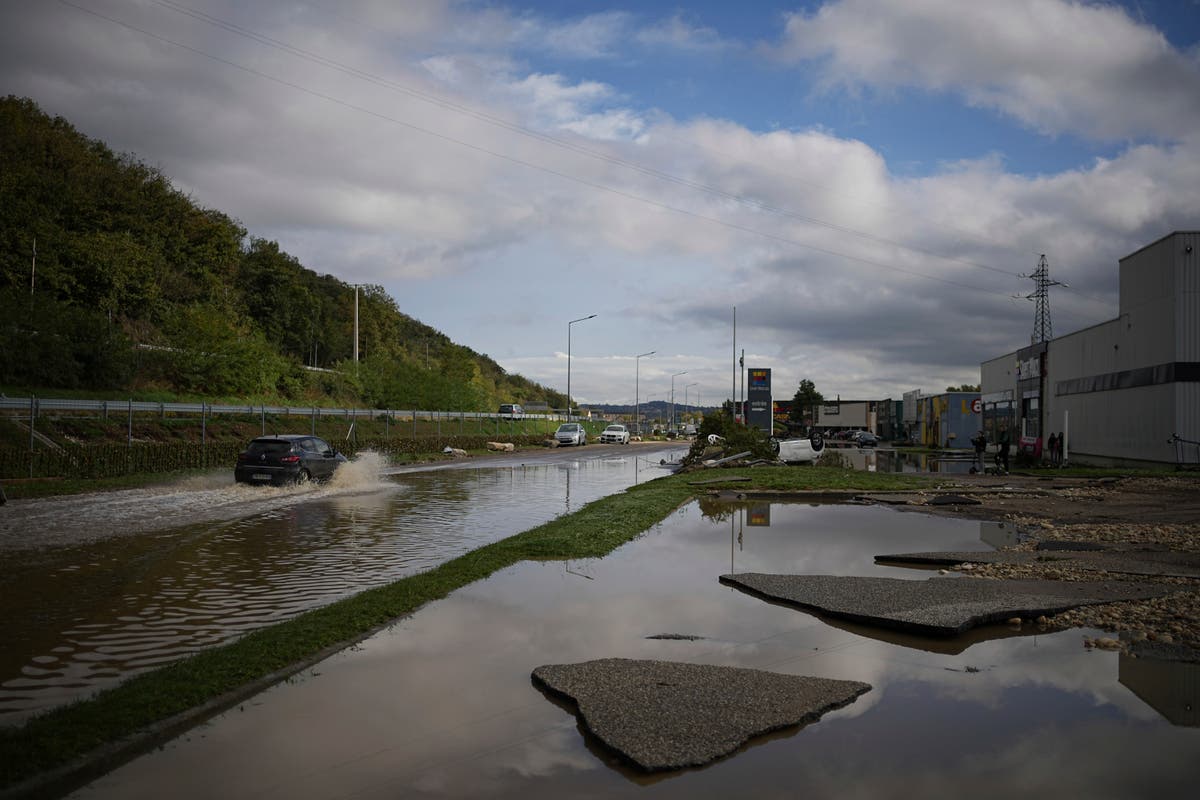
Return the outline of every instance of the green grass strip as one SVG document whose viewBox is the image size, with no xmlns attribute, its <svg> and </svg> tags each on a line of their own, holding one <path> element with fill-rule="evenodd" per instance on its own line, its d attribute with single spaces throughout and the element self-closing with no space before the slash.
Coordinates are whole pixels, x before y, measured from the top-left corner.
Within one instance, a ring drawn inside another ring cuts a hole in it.
<svg viewBox="0 0 1200 800">
<path fill-rule="evenodd" d="M 597 500 L 575 512 L 460 556 L 435 568 L 356 595 L 249 634 L 239 640 L 137 676 L 89 698 L 33 718 L 20 728 L 0 728 L 0 789 L 86 759 L 94 762 L 82 775 L 90 778 L 128 758 L 129 752 L 95 756 L 123 741 L 134 751 L 152 742 L 148 729 L 223 698 L 208 714 L 237 703 L 239 693 L 264 689 L 263 680 L 277 681 L 330 652 L 345 647 L 455 590 L 524 560 L 561 560 L 602 557 L 652 527 L 693 496 L 723 486 L 707 482 L 715 477 L 751 480 L 725 484 L 726 488 L 790 491 L 843 489 L 884 490 L 928 486 L 928 478 L 815 467 L 734 469 L 666 476 Z M 66 786 L 79 784 L 79 775 L 63 781 Z M 183 724 L 193 724 L 203 716 L 188 717 Z M 697 480 L 707 481 L 702 488 L 688 485 Z"/>
</svg>

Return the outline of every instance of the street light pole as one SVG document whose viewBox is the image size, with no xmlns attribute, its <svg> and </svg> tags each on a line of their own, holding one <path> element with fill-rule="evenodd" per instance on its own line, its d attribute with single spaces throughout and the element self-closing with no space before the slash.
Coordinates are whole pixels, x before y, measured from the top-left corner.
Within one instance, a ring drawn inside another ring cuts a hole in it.
<svg viewBox="0 0 1200 800">
<path fill-rule="evenodd" d="M 568 321 L 568 367 L 567 400 L 567 416 L 568 422 L 571 418 L 571 325 L 597 317 L 595 313 L 586 317 Z"/>
<path fill-rule="evenodd" d="M 650 351 L 636 356 L 635 357 L 635 425 L 636 435 L 641 436 L 640 425 L 640 400 L 639 389 L 640 367 L 640 358 L 651 356 L 657 351 Z"/>
<path fill-rule="evenodd" d="M 683 375 L 687 374 L 687 370 L 671 375 L 671 387 L 670 400 L 671 404 L 670 427 L 671 431 L 675 429 L 675 412 L 674 389 L 674 378 Z"/>
<path fill-rule="evenodd" d="M 692 386 L 698 385 L 698 382 L 693 382 L 693 383 L 685 385 L 684 390 L 685 388 L 685 411 L 689 406 L 687 399 L 688 395 L 688 389 Z"/>
</svg>

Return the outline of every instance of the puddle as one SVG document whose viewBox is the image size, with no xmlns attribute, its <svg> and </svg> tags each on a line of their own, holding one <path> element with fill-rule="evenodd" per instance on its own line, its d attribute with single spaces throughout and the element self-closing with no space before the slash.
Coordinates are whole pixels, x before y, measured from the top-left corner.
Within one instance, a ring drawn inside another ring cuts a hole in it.
<svg viewBox="0 0 1200 800">
<path fill-rule="evenodd" d="M 968 475 L 974 463 L 972 451 L 952 451 L 942 454 L 918 453 L 898 451 L 887 448 L 834 448 L 829 451 L 838 455 L 848 467 L 863 471 L 878 472 L 913 473 L 931 473 L 961 475 Z"/>
<path fill-rule="evenodd" d="M 1169 713 L 1142 698 L 1177 704 L 1196 701 L 1195 677 L 1166 664 L 1137 677 L 1113 653 L 1083 649 L 1084 631 L 1015 635 L 1005 625 L 975 632 L 950 653 L 920 650 L 914 637 L 870 637 L 851 626 L 834 626 L 802 611 L 771 605 L 717 582 L 728 571 L 793 571 L 922 579 L 929 574 L 874 565 L 873 554 L 903 547 L 985 549 L 992 534 L 977 522 L 927 517 L 876 507 L 776 505 L 727 511 L 692 504 L 603 560 L 519 564 L 449 597 L 112 773 L 77 793 L 82 798 L 211 797 L 215 796 L 392 798 L 499 797 L 962 797 L 1064 796 L 1190 798 L 1200 774 L 1200 728 L 1171 724 Z M 530 681 L 534 667 L 612 657 L 694 662 L 871 683 L 872 691 L 809 726 L 765 736 L 705 768 L 647 776 L 628 769 L 582 730 L 570 705 L 549 701 Z"/>
<path fill-rule="evenodd" d="M 8 542 L 0 582 L 5 611 L 0 621 L 0 724 L 17 724 L 35 712 L 79 698 L 137 672 L 228 641 L 254 629 L 436 565 L 481 546 L 535 526 L 643 479 L 660 476 L 658 451 L 618 459 L 600 451 L 540 464 L 380 476 L 386 465 L 377 458 L 358 459 L 342 468 L 328 484 L 273 488 L 233 486 L 228 472 L 161 487 L 7 505 L 0 540 Z"/>
</svg>

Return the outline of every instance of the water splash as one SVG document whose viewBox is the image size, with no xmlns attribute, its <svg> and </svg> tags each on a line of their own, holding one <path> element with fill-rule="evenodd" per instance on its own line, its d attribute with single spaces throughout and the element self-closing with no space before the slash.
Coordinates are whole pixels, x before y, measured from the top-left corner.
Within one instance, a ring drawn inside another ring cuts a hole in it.
<svg viewBox="0 0 1200 800">
<path fill-rule="evenodd" d="M 337 469 L 329 482 L 328 487 L 331 491 L 372 491 L 395 486 L 384 478 L 384 472 L 392 465 L 387 456 L 379 452 L 367 450 L 361 452 L 352 460 L 342 465 Z"/>
</svg>

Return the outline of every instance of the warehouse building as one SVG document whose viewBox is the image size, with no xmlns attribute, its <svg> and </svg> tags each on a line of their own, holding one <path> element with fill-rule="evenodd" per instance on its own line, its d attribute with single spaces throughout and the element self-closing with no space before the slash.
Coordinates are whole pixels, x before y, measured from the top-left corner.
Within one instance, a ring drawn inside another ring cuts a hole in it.
<svg viewBox="0 0 1200 800">
<path fill-rule="evenodd" d="M 981 364 L 981 395 L 984 427 L 993 442 L 1003 426 L 1021 450 L 1038 458 L 1048 436 L 1065 434 L 1065 457 L 1094 464 L 1196 463 L 1200 435 L 1200 230 L 1172 233 L 1119 260 L 1119 317 L 1050 341 L 1040 342 Z"/>
</svg>

